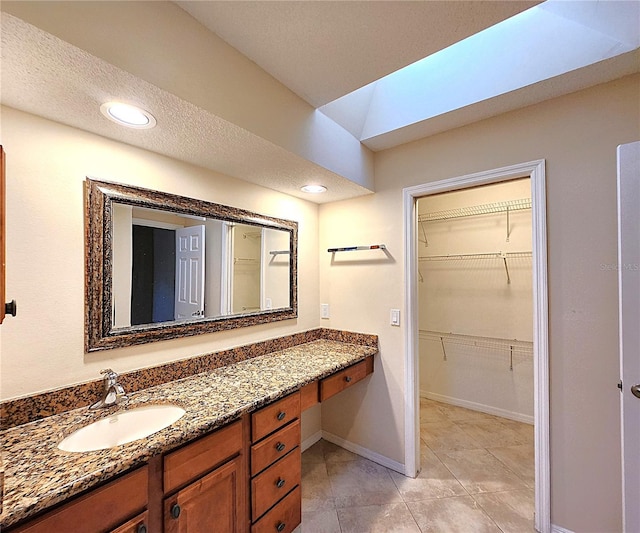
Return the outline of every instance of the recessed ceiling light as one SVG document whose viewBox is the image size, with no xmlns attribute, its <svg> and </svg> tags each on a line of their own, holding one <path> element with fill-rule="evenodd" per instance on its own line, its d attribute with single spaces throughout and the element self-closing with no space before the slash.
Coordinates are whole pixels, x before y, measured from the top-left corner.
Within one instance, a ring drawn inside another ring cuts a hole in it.
<svg viewBox="0 0 640 533">
<path fill-rule="evenodd" d="M 116 102 L 108 102 L 101 105 L 100 109 L 103 115 L 109 119 L 121 125 L 138 129 L 146 129 L 153 128 L 156 124 L 156 119 L 149 112 L 132 105 Z"/>
<path fill-rule="evenodd" d="M 306 185 L 300 188 L 302 192 L 317 194 L 318 193 L 322 193 L 327 191 L 327 187 L 320 185 Z"/>
</svg>

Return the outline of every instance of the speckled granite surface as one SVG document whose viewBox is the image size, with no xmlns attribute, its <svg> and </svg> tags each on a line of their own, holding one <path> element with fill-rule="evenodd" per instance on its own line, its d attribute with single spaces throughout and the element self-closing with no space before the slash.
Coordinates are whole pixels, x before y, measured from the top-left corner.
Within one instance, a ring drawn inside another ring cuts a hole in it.
<svg viewBox="0 0 640 533">
<path fill-rule="evenodd" d="M 367 346 L 377 346 L 378 339 L 376 335 L 349 332 L 324 328 L 316 329 L 240 346 L 221 351 L 196 356 L 144 369 L 120 374 L 119 381 L 127 391 L 136 391 L 212 370 L 231 364 L 320 339 L 325 339 Z M 91 404 L 98 400 L 103 390 L 102 378 L 92 381 L 11 400 L 0 403 L 0 430 L 24 424 Z"/>
<path fill-rule="evenodd" d="M 150 403 L 170 403 L 182 406 L 187 412 L 179 421 L 147 438 L 106 450 L 84 453 L 72 453 L 59 451 L 56 446 L 65 436 L 95 420 L 114 414 L 119 408 L 103 409 L 97 412 L 85 407 L 12 428 L 2 432 L 2 457 L 5 470 L 5 489 L 3 511 L 0 517 L 0 529 L 16 523 L 42 510 L 96 485 L 147 460 L 152 456 L 170 450 L 287 394 L 308 383 L 377 353 L 377 346 L 353 344 L 332 340 L 320 339 L 242 361 L 200 374 L 156 386 L 131 394 L 127 409 Z"/>
</svg>

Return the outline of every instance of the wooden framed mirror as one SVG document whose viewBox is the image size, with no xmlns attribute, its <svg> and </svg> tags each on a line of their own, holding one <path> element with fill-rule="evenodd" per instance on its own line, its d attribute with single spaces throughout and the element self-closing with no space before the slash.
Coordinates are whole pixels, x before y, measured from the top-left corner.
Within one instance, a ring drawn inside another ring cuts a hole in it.
<svg viewBox="0 0 640 533">
<path fill-rule="evenodd" d="M 241 209 L 151 190 L 87 178 L 85 189 L 85 301 L 85 350 L 89 352 L 297 318 L 297 222 L 262 215 Z"/>
</svg>

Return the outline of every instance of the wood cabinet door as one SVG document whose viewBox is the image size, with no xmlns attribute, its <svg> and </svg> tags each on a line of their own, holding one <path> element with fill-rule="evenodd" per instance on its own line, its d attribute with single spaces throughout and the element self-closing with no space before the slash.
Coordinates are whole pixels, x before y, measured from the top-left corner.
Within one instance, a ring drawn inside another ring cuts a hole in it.
<svg viewBox="0 0 640 533">
<path fill-rule="evenodd" d="M 214 471 L 189 485 L 164 501 L 164 533 L 223 533 L 238 532 L 243 521 L 241 515 L 244 510 L 241 504 L 242 486 L 241 471 L 241 457 L 236 457 Z"/>
<path fill-rule="evenodd" d="M 109 532 L 111 533 L 149 533 L 148 518 L 148 511 L 146 511 L 137 516 L 118 527 Z"/>
</svg>

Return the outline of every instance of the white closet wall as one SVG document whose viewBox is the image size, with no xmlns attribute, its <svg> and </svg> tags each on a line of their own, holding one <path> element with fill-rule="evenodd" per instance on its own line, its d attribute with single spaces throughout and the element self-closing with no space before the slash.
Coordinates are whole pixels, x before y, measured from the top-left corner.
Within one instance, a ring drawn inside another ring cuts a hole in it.
<svg viewBox="0 0 640 533">
<path fill-rule="evenodd" d="M 420 387 L 422 396 L 526 422 L 533 423 L 533 368 L 532 345 L 533 305 L 532 299 L 531 209 L 521 209 L 524 200 L 531 197 L 528 178 L 478 188 L 430 196 L 419 200 L 419 267 Z M 489 206 L 497 212 L 485 214 L 473 214 L 479 206 Z"/>
</svg>

